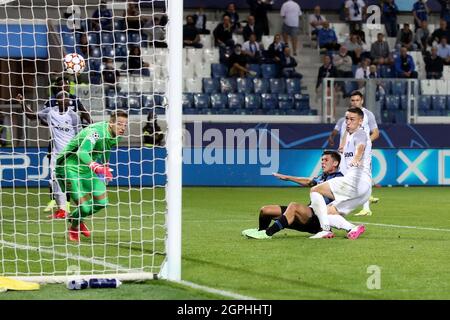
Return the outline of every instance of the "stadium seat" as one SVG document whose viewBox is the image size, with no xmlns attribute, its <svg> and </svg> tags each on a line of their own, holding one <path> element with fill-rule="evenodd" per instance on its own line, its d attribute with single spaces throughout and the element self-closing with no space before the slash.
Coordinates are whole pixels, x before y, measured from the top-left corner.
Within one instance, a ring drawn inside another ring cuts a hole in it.
<svg viewBox="0 0 450 320">
<path fill-rule="evenodd" d="M 186 79 L 185 80 L 185 91 L 195 93 L 200 93 L 203 91 L 202 88 L 202 80 L 199 78 L 188 78 Z"/>
<path fill-rule="evenodd" d="M 262 108 L 265 109 L 273 110 L 278 108 L 278 96 L 277 94 L 273 94 L 263 93 L 265 94 L 261 94 L 262 104 Z"/>
<path fill-rule="evenodd" d="M 117 44 L 126 44 L 127 42 L 127 37 L 126 32 L 120 31 L 115 31 L 114 34 L 114 43 Z"/>
<path fill-rule="evenodd" d="M 101 44 L 113 44 L 115 42 L 114 39 L 113 33 L 109 31 L 105 31 L 101 32 Z"/>
<path fill-rule="evenodd" d="M 276 78 L 278 75 L 278 69 L 276 65 L 272 64 L 263 64 L 262 63 L 261 68 L 262 77 L 268 79 L 272 78 Z"/>
<path fill-rule="evenodd" d="M 260 78 L 254 78 L 253 80 L 254 88 L 254 92 L 258 94 L 267 93 L 269 92 L 269 83 L 268 79 Z"/>
<path fill-rule="evenodd" d="M 227 95 L 225 94 L 220 93 L 210 94 L 210 100 L 211 108 L 214 109 L 225 109 L 227 106 L 228 102 Z"/>
<path fill-rule="evenodd" d="M 213 48 L 212 43 L 212 39 L 211 35 L 207 34 L 201 34 L 200 37 L 200 41 L 203 45 L 204 48 Z"/>
<path fill-rule="evenodd" d="M 90 49 L 90 53 L 89 51 L 90 57 L 91 58 L 98 58 L 102 56 L 102 54 L 99 46 L 91 46 Z"/>
<path fill-rule="evenodd" d="M 257 74 L 254 76 L 252 76 L 249 74 L 246 76 L 254 78 L 259 78 L 261 75 L 261 66 L 258 64 L 249 64 L 248 69 L 251 71 L 255 72 Z"/>
<path fill-rule="evenodd" d="M 437 93 L 436 86 L 436 80 L 426 79 L 428 80 L 421 80 L 420 83 L 421 90 L 421 94 L 426 95 L 432 95 Z"/>
<path fill-rule="evenodd" d="M 102 45 L 101 48 L 102 56 L 105 57 L 109 57 L 113 58 L 115 54 L 115 50 L 113 46 L 114 45 Z"/>
<path fill-rule="evenodd" d="M 253 93 L 253 82 L 251 79 L 247 78 L 237 78 L 237 92 L 246 94 Z"/>
<path fill-rule="evenodd" d="M 163 79 L 154 79 L 153 84 L 153 91 L 156 93 L 165 93 L 167 88 L 167 81 Z"/>
<path fill-rule="evenodd" d="M 304 110 L 309 111 L 310 107 L 309 99 L 309 95 L 295 94 L 294 97 L 294 108 L 300 110 Z"/>
<path fill-rule="evenodd" d="M 252 110 L 256 109 L 260 109 L 261 105 L 261 95 L 259 94 L 246 94 L 245 97 L 245 109 Z"/>
<path fill-rule="evenodd" d="M 127 98 L 128 102 L 128 109 L 131 115 L 132 114 L 140 114 L 141 112 L 141 98 L 139 94 L 137 92 L 136 94 L 130 95 L 129 94 Z"/>
<path fill-rule="evenodd" d="M 385 98 L 385 108 L 388 110 L 398 110 L 400 105 L 400 96 L 396 95 L 386 95 Z"/>
<path fill-rule="evenodd" d="M 383 81 L 381 81 L 380 84 L 382 86 L 385 91 L 385 95 L 389 95 L 391 91 L 391 81 L 387 80 Z"/>
<path fill-rule="evenodd" d="M 198 64 L 194 65 L 194 69 L 196 77 L 201 78 L 210 78 L 211 76 L 211 65 L 208 63 L 200 63 L 202 64 Z"/>
<path fill-rule="evenodd" d="M 402 81 L 393 81 L 392 86 L 392 94 L 395 95 L 402 95 L 406 93 L 406 83 Z"/>
<path fill-rule="evenodd" d="M 99 44 L 99 36 L 98 32 L 88 32 L 87 36 L 88 40 L 88 43 L 91 45 L 95 45 Z"/>
<path fill-rule="evenodd" d="M 121 44 L 117 44 L 115 47 L 115 56 L 116 60 L 126 60 L 128 56 L 128 51 L 126 45 Z"/>
<path fill-rule="evenodd" d="M 418 106 L 419 110 L 430 110 L 431 104 L 431 96 L 428 96 L 423 95 L 419 96 Z"/>
<path fill-rule="evenodd" d="M 235 110 L 238 109 L 243 109 L 245 104 L 245 102 L 244 95 L 240 93 L 229 93 L 228 96 L 228 103 L 229 109 Z"/>
<path fill-rule="evenodd" d="M 210 106 L 210 96 L 209 94 L 199 93 L 195 93 L 194 96 L 194 104 L 196 109 L 208 109 Z"/>
<path fill-rule="evenodd" d="M 297 78 L 287 78 L 286 81 L 286 93 L 291 94 L 300 94 L 301 92 L 301 80 Z"/>
<path fill-rule="evenodd" d="M 406 111 L 408 108 L 408 99 L 407 95 L 401 95 L 400 98 L 400 109 Z"/>
<path fill-rule="evenodd" d="M 139 32 L 129 31 L 128 32 L 128 42 L 129 44 L 140 45 L 141 41 L 141 36 Z"/>
<path fill-rule="evenodd" d="M 235 78 L 221 78 L 220 81 L 220 89 L 221 93 L 232 93 L 236 92 L 237 85 L 236 80 Z"/>
<path fill-rule="evenodd" d="M 101 65 L 102 62 L 100 58 L 89 58 L 88 62 L 89 64 L 89 69 L 92 71 L 100 71 Z"/>
<path fill-rule="evenodd" d="M 285 79 L 283 78 L 272 78 L 270 79 L 269 80 L 270 88 L 270 92 L 272 93 L 279 94 L 284 93 L 286 92 L 286 88 Z"/>
<path fill-rule="evenodd" d="M 431 101 L 432 109 L 435 110 L 441 110 L 441 111 L 446 109 L 447 100 L 447 96 L 443 95 L 434 95 L 432 96 L 431 97 Z"/>
<path fill-rule="evenodd" d="M 125 26 L 124 19 L 122 18 L 115 17 L 114 20 L 114 30 L 124 30 L 125 28 Z"/>
<path fill-rule="evenodd" d="M 227 77 L 228 73 L 228 69 L 225 64 L 215 63 L 213 64 L 211 64 L 211 74 L 213 78 L 220 78 Z"/>
<path fill-rule="evenodd" d="M 448 88 L 447 85 L 448 81 L 444 80 L 436 80 L 436 94 L 439 95 L 445 95 L 449 94 Z"/>
<path fill-rule="evenodd" d="M 278 94 L 278 101 L 279 109 L 286 110 L 293 109 L 294 107 L 294 96 L 289 94 Z"/>
<path fill-rule="evenodd" d="M 187 48 L 187 53 L 186 51 L 187 57 L 187 58 L 189 61 L 189 63 L 191 63 L 195 65 L 198 64 L 202 64 L 203 62 L 203 49 L 189 48 Z"/>
<path fill-rule="evenodd" d="M 193 78 L 194 76 L 194 65 L 189 63 L 185 64 L 183 64 L 182 69 L 183 74 L 183 78 Z"/>
<path fill-rule="evenodd" d="M 219 63 L 219 50 L 215 48 L 207 48 L 203 50 L 203 57 L 204 61 L 210 64 L 217 63 Z"/>
<path fill-rule="evenodd" d="M 187 109 L 194 108 L 194 98 L 193 93 L 183 93 L 182 98 L 182 102 L 183 110 Z"/>
<path fill-rule="evenodd" d="M 203 92 L 206 93 L 210 94 L 213 93 L 219 93 L 220 86 L 219 79 L 215 78 L 204 78 L 202 79 L 203 87 Z"/>
</svg>

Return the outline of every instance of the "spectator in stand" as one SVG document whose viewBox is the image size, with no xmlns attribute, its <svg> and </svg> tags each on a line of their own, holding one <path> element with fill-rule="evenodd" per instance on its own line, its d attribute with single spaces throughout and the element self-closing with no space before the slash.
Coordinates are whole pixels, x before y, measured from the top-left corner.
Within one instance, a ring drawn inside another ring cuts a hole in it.
<svg viewBox="0 0 450 320">
<path fill-rule="evenodd" d="M 368 77 L 369 79 L 380 78 L 380 77 L 377 71 L 377 66 L 373 64 L 372 63 L 369 67 L 369 75 Z"/>
<path fill-rule="evenodd" d="M 4 113 L 2 112 L 0 112 L 0 147 L 4 147 L 8 146 L 9 142 L 8 136 L 7 131 L 8 133 L 8 129 L 5 125 L 6 121 L 5 120 Z"/>
<path fill-rule="evenodd" d="M 351 34 L 349 40 L 345 43 L 345 47 L 348 49 L 348 53 L 349 55 L 352 59 L 354 65 L 358 65 L 361 61 L 361 57 L 363 52 L 363 48 L 361 44 L 360 44 L 358 40 L 358 36 L 354 34 Z"/>
<path fill-rule="evenodd" d="M 159 146 L 163 146 L 164 134 L 161 129 L 157 122 L 156 114 L 154 115 L 153 116 L 153 111 L 148 112 L 147 122 L 146 124 L 143 128 L 143 134 L 144 146 L 149 147 Z"/>
<path fill-rule="evenodd" d="M 293 53 L 295 57 L 297 54 L 297 48 L 299 28 L 299 18 L 302 14 L 301 8 L 297 3 L 292 0 L 286 0 L 281 7 L 280 14 L 283 20 L 282 30 L 284 41 L 288 46 L 290 36 L 291 41 Z"/>
<path fill-rule="evenodd" d="M 362 28 L 361 25 L 357 24 L 355 24 L 353 34 L 357 35 L 359 39 L 360 39 L 362 43 L 366 44 L 365 32 L 360 28 Z"/>
<path fill-rule="evenodd" d="M 398 51 L 401 47 L 404 47 L 408 49 L 406 50 L 412 51 L 417 50 L 417 46 L 414 42 L 413 32 L 410 28 L 408 23 L 405 23 L 403 28 L 402 28 L 398 34 L 396 47 Z"/>
<path fill-rule="evenodd" d="M 333 58 L 333 63 L 336 68 L 337 72 L 337 77 L 344 78 L 351 78 L 353 77 L 352 66 L 352 58 L 348 55 L 348 51 L 346 47 L 345 46 L 341 46 L 339 50 L 339 53 L 334 55 Z"/>
<path fill-rule="evenodd" d="M 248 74 L 254 76 L 256 75 L 256 73 L 248 69 L 248 65 L 247 56 L 242 52 L 242 48 L 240 44 L 236 44 L 234 47 L 234 50 L 228 60 L 229 71 L 229 75 L 233 77 L 235 76 L 240 77 L 244 77 Z"/>
<path fill-rule="evenodd" d="M 232 2 L 228 4 L 223 16 L 227 16 L 230 17 L 230 21 L 234 33 L 241 33 L 242 31 L 242 29 L 239 22 L 239 15 L 236 10 L 236 6 L 235 3 Z"/>
<path fill-rule="evenodd" d="M 413 59 L 410 55 L 407 54 L 407 48 L 405 47 L 401 47 L 400 51 L 400 55 L 395 59 L 395 67 L 396 77 L 401 78 L 417 79 L 418 75 L 416 71 L 415 70 L 415 65 Z"/>
<path fill-rule="evenodd" d="M 149 63 L 143 61 L 143 59 L 141 56 L 141 51 L 140 46 L 133 45 L 130 49 L 130 53 L 128 57 L 128 69 L 130 73 L 135 74 L 141 74 L 147 76 L 151 75 L 150 74 L 148 67 L 149 69 Z"/>
<path fill-rule="evenodd" d="M 325 16 L 321 14 L 320 10 L 320 6 L 315 6 L 314 9 L 314 13 L 309 15 L 309 23 L 312 29 L 311 34 L 311 35 L 315 40 L 317 37 L 318 31 L 323 28 L 323 23 L 327 21 Z"/>
<path fill-rule="evenodd" d="M 386 40 L 385 42 L 383 33 L 378 33 L 377 36 L 377 41 L 373 43 L 372 42 L 370 54 L 374 64 L 377 65 L 381 65 L 386 64 L 391 65 L 393 62 L 393 60 L 390 53 L 389 45 Z"/>
<path fill-rule="evenodd" d="M 422 21 L 421 27 L 416 30 L 415 39 L 415 44 L 417 45 L 418 49 L 425 53 L 427 48 L 427 45 L 429 41 L 430 37 L 430 32 L 428 28 L 428 23 L 426 20 Z"/>
<path fill-rule="evenodd" d="M 244 41 L 248 41 L 250 37 L 250 34 L 255 33 L 256 35 L 256 40 L 259 42 L 261 42 L 262 38 L 262 31 L 256 27 L 255 23 L 255 19 L 254 16 L 248 16 L 246 25 L 243 29 L 242 35 L 243 34 Z"/>
<path fill-rule="evenodd" d="M 329 28 L 329 23 L 330 22 L 326 21 L 323 24 L 323 28 L 318 31 L 318 43 L 322 53 L 322 51 L 335 51 L 339 50 L 340 46 L 337 42 L 338 40 L 335 32 L 333 29 Z"/>
<path fill-rule="evenodd" d="M 363 19 L 366 15 L 366 5 L 364 1 L 362 0 L 346 0 L 345 4 L 346 19 L 349 23 L 350 34 L 351 32 L 352 34 L 355 29 L 355 25 L 359 25 L 361 30 L 361 26 Z"/>
<path fill-rule="evenodd" d="M 101 0 L 99 7 L 94 11 L 92 18 L 92 26 L 93 30 L 98 31 L 112 31 L 113 29 L 113 14 L 112 10 L 107 7 L 107 3 L 106 0 Z"/>
<path fill-rule="evenodd" d="M 129 1 L 127 5 L 127 7 L 124 13 L 125 22 L 126 30 L 129 32 L 140 32 L 141 28 L 145 23 L 145 21 L 141 21 L 141 16 L 140 11 L 139 2 Z"/>
<path fill-rule="evenodd" d="M 304 76 L 296 71 L 297 62 L 294 57 L 293 58 L 290 54 L 290 50 L 289 46 L 284 48 L 284 53 L 282 56 L 280 65 L 281 69 L 281 73 L 282 77 L 287 78 L 300 78 L 300 79 Z"/>
<path fill-rule="evenodd" d="M 242 46 L 242 51 L 247 57 L 247 62 L 253 64 L 257 64 L 261 63 L 262 54 L 262 50 L 260 45 L 256 40 L 256 34 L 252 33 L 250 36 L 249 40 L 245 42 Z"/>
<path fill-rule="evenodd" d="M 76 46 L 76 51 L 77 53 L 82 55 L 86 60 L 89 58 L 89 50 L 90 48 L 88 40 L 86 33 L 81 33 L 79 42 Z M 87 60 L 86 63 L 88 62 Z"/>
<path fill-rule="evenodd" d="M 416 0 L 418 1 L 414 3 L 412 10 L 414 18 L 415 30 L 416 31 L 421 26 L 422 22 L 423 21 L 427 21 L 428 19 L 429 9 L 426 3 L 426 1 L 422 0 Z"/>
<path fill-rule="evenodd" d="M 367 79 L 369 78 L 370 70 L 370 66 L 371 62 L 370 59 L 366 58 L 362 60 L 361 65 L 356 71 L 355 74 L 355 79 Z"/>
<path fill-rule="evenodd" d="M 337 77 L 337 72 L 336 68 L 332 63 L 331 57 L 329 55 L 325 55 L 323 59 L 323 65 L 319 68 L 316 85 L 316 93 L 318 93 L 319 87 L 321 86 L 323 78 L 333 78 Z"/>
<path fill-rule="evenodd" d="M 441 41 L 437 48 L 438 49 L 437 54 L 439 56 L 443 59 L 445 65 L 450 65 L 450 45 L 448 45 L 448 41 L 446 37 L 442 37 L 441 40 Z"/>
<path fill-rule="evenodd" d="M 383 1 L 382 12 L 382 19 L 384 19 L 385 29 L 386 27 L 386 32 L 388 37 L 397 37 L 397 17 L 398 11 L 399 13 L 398 7 L 395 2 L 395 0 L 385 0 Z"/>
<path fill-rule="evenodd" d="M 440 27 L 437 29 L 435 29 L 431 36 L 431 38 L 429 41 L 429 45 L 436 45 L 440 43 L 442 37 L 447 37 L 447 39 L 450 39 L 450 30 L 448 29 L 448 25 L 446 21 L 442 19 L 440 21 Z"/>
<path fill-rule="evenodd" d="M 450 0 L 438 0 L 441 6 L 440 18 L 446 21 L 449 28 L 450 30 Z"/>
<path fill-rule="evenodd" d="M 281 61 L 281 59 L 284 54 L 284 49 L 287 45 L 282 41 L 281 36 L 280 34 L 276 34 L 272 43 L 270 44 L 266 54 L 268 62 L 279 64 Z"/>
<path fill-rule="evenodd" d="M 202 7 L 200 7 L 194 16 L 193 16 L 196 28 L 197 28 L 199 34 L 210 34 L 210 30 L 206 29 L 207 16 L 206 15 L 204 12 Z"/>
<path fill-rule="evenodd" d="M 274 2 L 273 0 L 246 0 L 250 8 L 250 15 L 255 16 L 255 23 L 257 28 L 262 31 L 265 36 L 270 34 L 269 30 L 269 26 L 267 14 L 268 10 L 271 10 Z"/>
<path fill-rule="evenodd" d="M 235 44 L 232 37 L 233 33 L 231 22 L 229 16 L 223 16 L 223 22 L 218 24 L 216 28 L 214 29 L 213 33 L 215 41 L 215 46 L 217 46 L 223 48 L 227 47 L 231 47 Z"/>
<path fill-rule="evenodd" d="M 102 73 L 102 77 L 105 90 L 106 91 L 111 90 L 109 89 L 114 89 L 116 93 L 120 91 L 120 88 L 118 84 L 120 73 L 115 67 L 113 58 L 105 57 L 103 59 Z"/>
<path fill-rule="evenodd" d="M 198 30 L 196 29 L 194 21 L 193 16 L 189 15 L 186 18 L 186 23 L 183 27 L 183 47 L 187 47 L 202 48 L 203 46 L 200 42 L 200 37 L 198 33 Z"/>
<path fill-rule="evenodd" d="M 426 74 L 427 79 L 441 79 L 443 74 L 444 64 L 444 60 L 437 54 L 438 52 L 438 48 L 434 46 L 431 49 L 431 55 L 424 58 Z"/>
</svg>

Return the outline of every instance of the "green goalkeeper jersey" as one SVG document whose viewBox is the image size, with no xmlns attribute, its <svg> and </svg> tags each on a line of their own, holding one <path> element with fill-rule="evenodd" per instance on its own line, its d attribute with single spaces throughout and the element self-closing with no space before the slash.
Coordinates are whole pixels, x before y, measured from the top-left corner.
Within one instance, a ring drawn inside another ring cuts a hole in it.
<svg viewBox="0 0 450 320">
<path fill-rule="evenodd" d="M 98 123 L 92 124 L 79 132 L 57 156 L 57 165 L 73 166 L 78 167 L 78 171 L 85 171 L 90 170 L 88 166 L 92 161 L 103 163 L 108 163 L 110 156 L 110 150 L 117 145 L 122 137 L 112 137 L 112 136 L 108 128 L 108 121 L 104 121 Z"/>
</svg>

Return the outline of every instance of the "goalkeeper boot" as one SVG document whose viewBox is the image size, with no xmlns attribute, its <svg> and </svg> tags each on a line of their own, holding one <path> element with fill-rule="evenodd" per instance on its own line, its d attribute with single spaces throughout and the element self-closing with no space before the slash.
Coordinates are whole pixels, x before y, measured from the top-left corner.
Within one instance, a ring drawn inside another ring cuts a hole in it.
<svg viewBox="0 0 450 320">
<path fill-rule="evenodd" d="M 74 227 L 70 226 L 72 227 L 69 227 L 68 232 L 69 236 L 69 240 L 76 242 L 79 242 L 80 240 L 79 232 L 78 228 Z"/>
<path fill-rule="evenodd" d="M 365 226 L 363 225 L 359 225 L 353 228 L 348 232 L 347 237 L 348 239 L 353 240 L 357 239 L 361 234 L 365 232 Z"/>
<path fill-rule="evenodd" d="M 363 209 L 361 211 L 354 215 L 357 216 L 370 216 L 372 215 L 372 211 L 371 210 Z"/>
<path fill-rule="evenodd" d="M 271 239 L 272 237 L 267 235 L 265 230 L 258 231 L 256 230 L 257 231 L 250 232 L 245 235 L 249 238 L 258 239 Z"/>
<path fill-rule="evenodd" d="M 89 230 L 84 222 L 80 222 L 80 223 L 79 227 L 82 234 L 86 237 L 90 237 L 91 233 L 90 230 Z"/>
<path fill-rule="evenodd" d="M 250 229 L 246 229 L 241 232 L 241 233 L 243 236 L 247 236 L 250 232 L 251 233 L 258 231 L 258 229 L 256 228 L 252 228 Z"/>
<path fill-rule="evenodd" d="M 325 238 L 327 239 L 334 238 L 334 233 L 331 231 L 322 230 L 316 234 L 308 238 L 313 239 L 320 239 Z"/>
<path fill-rule="evenodd" d="M 46 208 L 45 207 L 44 212 L 48 212 L 52 211 L 52 210 L 56 205 L 56 201 L 52 199 L 52 200 L 48 202 Z"/>
<path fill-rule="evenodd" d="M 48 218 L 57 219 L 65 219 L 67 217 L 67 213 L 66 211 L 62 209 L 58 209 L 56 212 L 51 215 L 48 216 Z"/>
<path fill-rule="evenodd" d="M 381 199 L 372 196 L 371 195 L 369 199 L 370 203 L 376 203 Z"/>
</svg>

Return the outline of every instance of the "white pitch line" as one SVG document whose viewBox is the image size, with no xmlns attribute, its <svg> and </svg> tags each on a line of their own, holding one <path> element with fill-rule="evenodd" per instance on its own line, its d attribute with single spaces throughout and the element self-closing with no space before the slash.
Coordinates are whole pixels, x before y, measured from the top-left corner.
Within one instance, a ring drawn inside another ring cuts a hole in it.
<svg viewBox="0 0 450 320">
<path fill-rule="evenodd" d="M 414 229 L 418 230 L 437 231 L 450 232 L 450 229 L 433 228 L 429 227 L 408 226 L 402 225 L 396 225 L 377 223 L 364 222 L 356 221 L 349 221 L 349 222 L 357 224 L 373 225 L 378 226 L 395 228 Z"/>
<path fill-rule="evenodd" d="M 128 269 L 118 265 L 106 262 L 92 258 L 84 257 L 85 256 L 76 255 L 68 253 L 62 253 L 49 249 L 35 247 L 26 245 L 22 245 L 2 240 L 0 240 L 0 244 L 13 248 L 24 250 L 34 251 L 64 257 L 69 259 L 78 260 L 94 264 L 99 265 L 110 268 L 114 270 L 127 271 Z"/>
<path fill-rule="evenodd" d="M 194 283 L 188 281 L 180 280 L 182 281 L 177 281 L 177 283 L 196 289 L 215 294 L 221 295 L 227 297 L 228 297 L 239 300 L 259 300 L 256 298 L 242 295 L 231 292 L 218 289 L 212 288 Z"/>
</svg>

